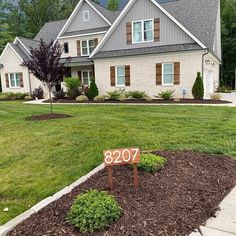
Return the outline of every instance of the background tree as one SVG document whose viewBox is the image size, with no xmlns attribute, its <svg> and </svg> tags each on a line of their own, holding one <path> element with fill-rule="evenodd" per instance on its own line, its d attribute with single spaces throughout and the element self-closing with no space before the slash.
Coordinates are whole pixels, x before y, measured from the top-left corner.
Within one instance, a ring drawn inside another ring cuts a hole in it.
<svg viewBox="0 0 236 236">
<path fill-rule="evenodd" d="M 53 87 L 63 80 L 63 76 L 65 72 L 65 68 L 64 66 L 66 62 L 61 64 L 60 60 L 62 53 L 61 47 L 59 43 L 53 43 L 53 40 L 51 43 L 47 44 L 41 40 L 39 48 L 33 49 L 32 47 L 30 51 L 32 57 L 28 60 L 24 60 L 23 64 L 27 67 L 32 74 L 42 82 L 44 86 L 48 89 L 49 93 L 51 113 L 53 113 L 52 102 L 52 98 L 51 96 Z"/>
<path fill-rule="evenodd" d="M 222 70 L 223 77 L 221 83 L 222 84 L 226 86 L 234 87 L 235 89 L 235 79 L 236 57 L 236 0 L 221 0 L 221 11 L 222 33 L 222 40 L 223 62 Z"/>
<path fill-rule="evenodd" d="M 118 0 L 108 0 L 107 7 L 109 10 L 113 11 L 117 11 L 119 8 L 119 4 Z"/>
</svg>

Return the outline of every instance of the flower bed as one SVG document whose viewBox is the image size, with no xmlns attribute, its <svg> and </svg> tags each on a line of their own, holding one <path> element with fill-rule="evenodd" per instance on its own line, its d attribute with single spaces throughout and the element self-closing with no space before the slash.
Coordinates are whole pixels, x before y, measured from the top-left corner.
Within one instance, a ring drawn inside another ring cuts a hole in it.
<svg viewBox="0 0 236 236">
<path fill-rule="evenodd" d="M 132 171 L 128 166 L 114 168 L 114 190 L 110 193 L 107 182 L 107 172 L 105 169 L 92 176 L 91 178 L 57 201 L 52 203 L 16 227 L 9 235 L 12 236 L 22 235 L 26 236 L 57 235 L 73 235 L 71 236 L 87 235 L 81 233 L 66 220 L 67 215 L 70 208 L 76 197 L 87 190 L 94 189 L 103 190 L 107 191 L 115 197 L 121 207 L 123 212 L 121 218 L 104 231 L 99 231 L 89 235 L 94 235 L 98 236 L 107 235 L 114 235 L 118 236 L 129 235 L 187 235 L 204 223 L 208 218 L 213 216 L 218 209 L 218 205 L 236 184 L 236 160 L 227 157 L 204 154 L 189 151 L 175 152 L 163 152 L 156 153 L 167 158 L 167 165 L 157 173 L 139 172 L 139 182 L 140 186 L 137 191 L 134 189 L 132 181 Z"/>
</svg>

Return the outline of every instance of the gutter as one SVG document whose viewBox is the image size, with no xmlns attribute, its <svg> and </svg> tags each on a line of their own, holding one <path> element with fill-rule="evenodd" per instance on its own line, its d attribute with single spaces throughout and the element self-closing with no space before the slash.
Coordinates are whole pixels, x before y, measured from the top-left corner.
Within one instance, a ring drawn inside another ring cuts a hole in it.
<svg viewBox="0 0 236 236">
<path fill-rule="evenodd" d="M 28 69 L 28 75 L 29 85 L 30 95 L 32 95 L 32 89 L 30 75 L 30 71 Z"/>
<path fill-rule="evenodd" d="M 204 80 L 204 63 L 205 57 L 208 53 L 209 55 L 210 50 L 208 49 L 206 49 L 206 51 L 202 56 L 202 77 Z"/>
</svg>

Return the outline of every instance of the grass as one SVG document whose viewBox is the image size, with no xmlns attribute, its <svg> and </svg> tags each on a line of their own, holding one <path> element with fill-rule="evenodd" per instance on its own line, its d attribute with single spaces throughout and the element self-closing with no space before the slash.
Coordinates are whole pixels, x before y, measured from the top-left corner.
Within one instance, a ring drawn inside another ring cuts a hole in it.
<svg viewBox="0 0 236 236">
<path fill-rule="evenodd" d="M 20 102 L 0 102 L 0 225 L 6 222 L 29 208 L 44 198 L 51 195 L 88 172 L 102 162 L 102 150 L 120 147 L 138 146 L 143 150 L 178 150 L 189 149 L 209 153 L 224 154 L 236 157 L 236 109 L 224 107 L 176 106 L 114 106 L 54 105 L 55 112 L 73 115 L 73 118 L 47 121 L 26 121 L 25 117 L 38 114 L 44 114 L 49 112 L 49 106 L 24 105 Z M 5 207 L 9 207 L 9 212 L 2 212 Z"/>
</svg>

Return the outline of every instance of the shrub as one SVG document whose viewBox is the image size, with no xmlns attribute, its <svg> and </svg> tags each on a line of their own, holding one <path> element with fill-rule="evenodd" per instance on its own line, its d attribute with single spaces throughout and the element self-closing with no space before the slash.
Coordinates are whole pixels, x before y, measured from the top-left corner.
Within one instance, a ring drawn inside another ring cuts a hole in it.
<svg viewBox="0 0 236 236">
<path fill-rule="evenodd" d="M 203 99 L 204 95 L 204 89 L 203 80 L 201 76 L 201 74 L 199 71 L 197 74 L 197 77 L 193 86 L 192 90 L 192 94 L 195 99 Z"/>
<path fill-rule="evenodd" d="M 173 98 L 174 94 L 175 91 L 173 90 L 167 90 L 160 92 L 157 97 L 162 99 L 163 100 L 169 100 Z"/>
<path fill-rule="evenodd" d="M 96 96 L 94 99 L 95 102 L 99 102 L 104 101 L 106 100 L 106 96 Z"/>
<path fill-rule="evenodd" d="M 63 89 L 62 89 L 58 91 L 54 91 L 53 94 L 56 99 L 63 99 L 64 98 L 66 94 Z"/>
<path fill-rule="evenodd" d="M 224 93 L 231 93 L 232 89 L 230 87 L 224 86 L 220 86 L 219 88 L 218 86 L 217 92 Z"/>
<path fill-rule="evenodd" d="M 39 88 L 35 88 L 35 89 L 32 93 L 32 98 L 34 99 L 38 98 L 36 99 L 42 99 L 44 95 L 44 92 L 42 87 L 40 85 Z"/>
<path fill-rule="evenodd" d="M 118 99 L 120 101 L 126 101 L 127 99 L 126 95 L 125 94 L 121 94 Z"/>
<path fill-rule="evenodd" d="M 168 161 L 164 158 L 159 156 L 157 156 L 153 154 L 142 154 L 141 156 L 141 160 L 138 166 L 139 169 L 148 172 L 153 173 L 159 170 L 165 166 L 167 162 Z"/>
<path fill-rule="evenodd" d="M 0 100 L 5 100 L 9 99 L 7 95 L 3 93 L 0 93 Z"/>
<path fill-rule="evenodd" d="M 29 95 L 28 95 L 23 98 L 26 100 L 32 100 L 32 97 Z"/>
<path fill-rule="evenodd" d="M 121 90 L 116 90 L 109 92 L 107 92 L 108 98 L 110 100 L 119 100 L 120 96 L 121 96 L 125 94 L 125 91 L 120 89 Z"/>
<path fill-rule="evenodd" d="M 77 78 L 71 78 L 69 77 L 64 79 L 65 85 L 67 88 L 68 89 L 67 94 L 70 97 L 68 98 L 74 99 L 81 94 L 79 90 L 79 88 L 81 85 L 81 83 L 79 79 Z"/>
<path fill-rule="evenodd" d="M 122 210 L 118 205 L 114 197 L 108 194 L 104 191 L 99 192 L 98 190 L 91 190 L 86 193 L 79 195 L 74 202 L 68 214 L 67 218 L 71 224 L 78 228 L 83 233 L 89 232 L 91 233 L 95 231 L 104 229 L 108 226 L 114 222 L 121 216 Z"/>
<path fill-rule="evenodd" d="M 221 95 L 217 93 L 215 93 L 211 94 L 211 98 L 210 96 L 211 100 L 217 101 L 221 100 L 222 96 Z"/>
<path fill-rule="evenodd" d="M 95 82 L 95 79 L 92 79 L 90 85 L 90 86 L 87 92 L 86 91 L 86 96 L 91 100 L 95 98 L 97 95 L 98 97 L 99 92 L 97 86 Z"/>
<path fill-rule="evenodd" d="M 16 97 L 19 99 L 24 99 L 25 96 L 30 95 L 27 93 L 20 93 L 20 92 L 16 94 Z"/>
<path fill-rule="evenodd" d="M 83 95 L 79 95 L 81 96 L 76 97 L 76 101 L 80 102 L 84 102 L 90 100 L 86 97 L 88 96 Z"/>
<path fill-rule="evenodd" d="M 136 90 L 134 91 L 132 91 L 128 92 L 129 97 L 133 98 L 134 99 L 140 100 L 141 99 L 145 99 L 143 98 L 148 96 L 147 95 L 145 92 Z"/>
</svg>

